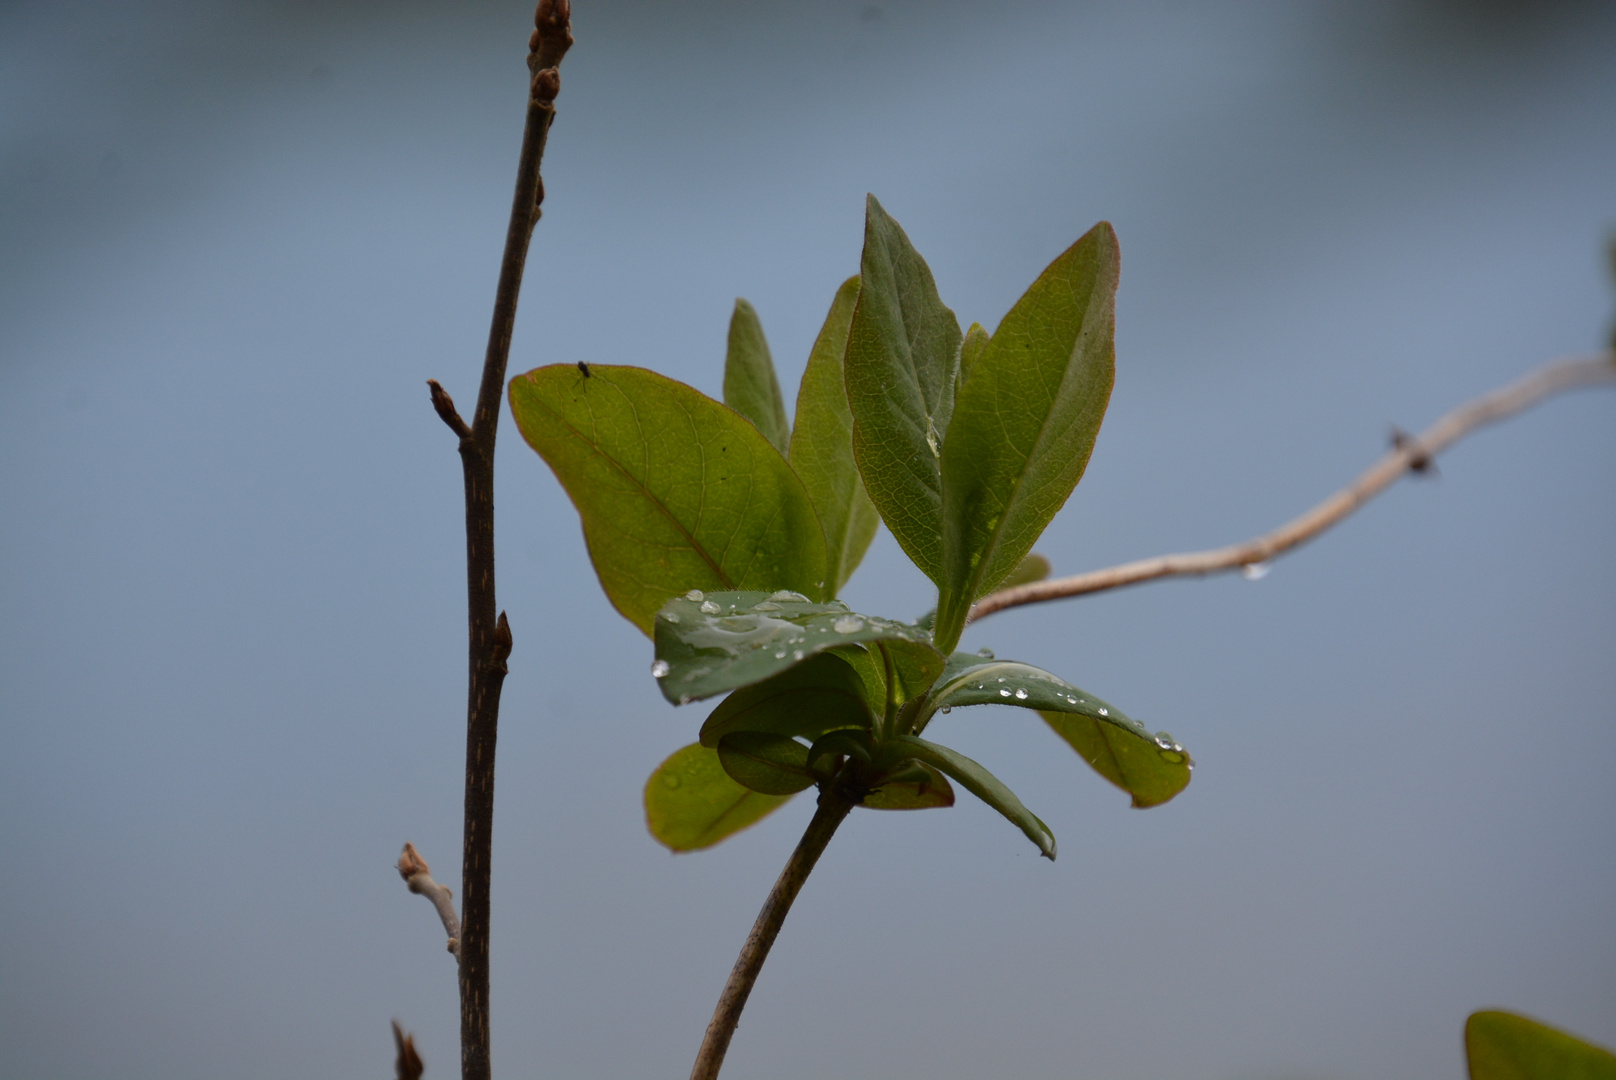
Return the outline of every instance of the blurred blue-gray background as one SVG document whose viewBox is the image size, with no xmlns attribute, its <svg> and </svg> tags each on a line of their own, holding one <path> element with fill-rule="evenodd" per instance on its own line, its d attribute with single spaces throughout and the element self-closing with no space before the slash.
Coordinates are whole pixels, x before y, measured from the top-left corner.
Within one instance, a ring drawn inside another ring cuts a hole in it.
<svg viewBox="0 0 1616 1080">
<path fill-rule="evenodd" d="M 461 486 L 453 440 L 429 409 L 426 378 L 473 398 L 519 145 L 529 4 L 10 0 L 0 17 L 0 1075 L 20 1079 L 388 1076 L 392 1016 L 416 1032 L 432 1078 L 457 1070 L 455 975 L 430 909 L 390 869 L 405 838 L 458 885 L 464 658 Z M 716 395 L 732 298 L 754 301 L 790 387 L 837 284 L 856 270 L 866 190 L 904 224 L 963 321 L 995 322 L 1048 261 L 1100 217 L 1114 222 L 1124 250 L 1116 395 L 1087 477 L 1040 546 L 1061 572 L 1245 538 L 1299 512 L 1380 454 L 1391 422 L 1411 428 L 1532 366 L 1603 342 L 1613 308 L 1601 247 L 1616 214 L 1616 5 L 1605 3 L 667 3 L 579 0 L 511 370 L 574 360 L 648 365 Z M 1566 396 L 1458 446 L 1433 481 L 1405 483 L 1262 579 L 1173 582 L 993 617 L 965 641 L 1050 668 L 1183 740 L 1199 762 L 1192 787 L 1170 806 L 1137 813 L 1040 725 L 1015 711 L 961 710 L 935 730 L 1008 780 L 1061 837 L 1055 865 L 979 803 L 935 814 L 856 814 L 809 883 L 758 986 L 729 1058 L 733 1078 L 1460 1078 L 1463 1017 L 1499 1005 L 1616 1044 L 1616 392 Z M 500 743 L 494 910 L 494 1054 L 499 1075 L 614 1078 L 683 1076 L 749 921 L 811 810 L 805 798 L 712 852 L 673 858 L 644 833 L 639 787 L 702 719 L 659 700 L 646 643 L 599 595 L 566 497 L 506 420 L 499 462 L 500 589 L 516 635 Z M 926 583 L 883 534 L 846 595 L 857 608 L 911 618 L 931 605 Z"/>
</svg>

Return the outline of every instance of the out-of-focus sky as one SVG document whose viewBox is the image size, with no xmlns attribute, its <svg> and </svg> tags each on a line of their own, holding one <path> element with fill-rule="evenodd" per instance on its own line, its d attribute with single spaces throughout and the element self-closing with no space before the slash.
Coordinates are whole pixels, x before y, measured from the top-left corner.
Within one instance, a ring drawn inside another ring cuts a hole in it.
<svg viewBox="0 0 1616 1080">
<path fill-rule="evenodd" d="M 458 882 L 464 660 L 460 475 L 452 438 L 429 410 L 426 378 L 473 398 L 520 135 L 530 8 L 522 3 L 12 2 L 0 9 L 0 1039 L 0 1075 L 38 1079 L 387 1076 L 393 1016 L 415 1030 L 432 1078 L 456 1072 L 455 972 L 431 912 L 390 869 L 405 838 Z M 1391 422 L 1410 428 L 1534 365 L 1602 343 L 1614 308 L 1601 248 L 1616 215 L 1616 6 L 1597 3 L 656 3 L 579 0 L 511 370 L 574 360 L 643 364 L 718 393 L 727 316 L 736 295 L 755 303 L 790 387 L 838 282 L 856 270 L 866 190 L 904 224 L 961 319 L 993 325 L 1045 263 L 1100 217 L 1115 223 L 1123 249 L 1116 392 L 1087 477 L 1039 546 L 1062 572 L 1248 537 L 1301 510 L 1380 454 Z M 1598 389 L 1557 400 L 1454 449 L 1435 480 L 1402 485 L 1264 578 L 1165 583 L 986 619 L 965 641 L 1052 669 L 1182 740 L 1198 760 L 1194 784 L 1170 806 L 1138 813 L 1024 713 L 961 709 L 932 729 L 1008 781 L 1061 838 L 1055 865 L 968 796 L 946 813 L 854 815 L 807 886 L 760 981 L 730 1054 L 728 1078 L 1460 1078 L 1460 1027 L 1470 1010 L 1505 1006 L 1616 1045 L 1616 392 Z M 640 784 L 703 718 L 660 701 L 646 643 L 599 595 L 566 497 L 506 421 L 498 461 L 500 591 L 516 634 L 501 730 L 494 905 L 493 1046 L 499 1075 L 619 1078 L 682 1075 L 757 907 L 811 810 L 806 798 L 709 853 L 670 857 L 643 830 Z M 927 584 L 883 534 L 845 596 L 858 609 L 910 618 L 931 606 Z"/>
</svg>

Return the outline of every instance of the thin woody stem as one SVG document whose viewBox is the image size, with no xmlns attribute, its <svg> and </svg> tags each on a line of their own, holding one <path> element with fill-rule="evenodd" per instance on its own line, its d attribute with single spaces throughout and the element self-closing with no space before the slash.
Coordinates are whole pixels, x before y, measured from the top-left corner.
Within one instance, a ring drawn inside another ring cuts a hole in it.
<svg viewBox="0 0 1616 1080">
<path fill-rule="evenodd" d="M 560 87 L 558 66 L 571 43 L 569 0 L 540 0 L 529 45 L 530 88 L 516 183 L 477 403 L 469 426 L 460 416 L 448 394 L 435 381 L 431 385 L 434 409 L 458 437 L 464 477 L 467 554 L 469 658 L 462 881 L 462 909 L 459 950 L 462 1080 L 490 1080 L 488 1004 L 491 841 L 499 701 L 512 644 L 509 622 L 496 605 L 493 486 L 496 436 L 505 375 L 528 248 L 544 194 L 540 166 Z"/>
<path fill-rule="evenodd" d="M 1471 401 L 1450 412 L 1417 437 L 1396 434 L 1393 449 L 1352 482 L 1305 513 L 1273 531 L 1243 543 L 1202 551 L 1159 556 L 1077 575 L 1029 583 L 991 593 L 975 604 L 969 622 L 1008 608 L 1093 593 L 1168 577 L 1207 575 L 1261 565 L 1315 537 L 1340 522 L 1409 471 L 1425 472 L 1436 455 L 1478 428 L 1513 415 L 1554 394 L 1574 388 L 1616 381 L 1616 354 L 1606 353 L 1550 363 L 1503 387 Z"/>
<path fill-rule="evenodd" d="M 715 1009 L 691 1073 L 691 1080 L 715 1080 L 749 995 L 792 904 L 826 846 L 855 803 L 833 788 L 827 788 L 820 794 L 817 809 L 806 830 L 769 895 L 737 959 Z"/>
</svg>

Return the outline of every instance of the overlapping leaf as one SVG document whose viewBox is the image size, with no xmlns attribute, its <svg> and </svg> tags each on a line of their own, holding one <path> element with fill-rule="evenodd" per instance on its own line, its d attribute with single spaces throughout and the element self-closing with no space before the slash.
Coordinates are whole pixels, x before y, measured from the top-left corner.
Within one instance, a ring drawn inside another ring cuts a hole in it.
<svg viewBox="0 0 1616 1080">
<path fill-rule="evenodd" d="M 1051 263 L 1011 310 L 971 364 L 968 378 L 962 383 L 941 457 L 942 548 L 937 636 L 940 647 L 952 648 L 972 602 L 1011 573 L 1068 497 L 1085 469 L 1106 409 L 1114 377 L 1113 323 L 1119 259 L 1115 233 L 1102 222 Z"/>
<path fill-rule="evenodd" d="M 706 593 L 696 590 L 666 603 L 655 618 L 656 663 L 653 669 L 665 698 L 680 705 L 762 681 L 819 654 L 838 647 L 861 644 L 886 648 L 905 687 L 928 687 L 944 669 L 944 657 L 931 646 L 927 633 L 909 624 L 855 613 L 839 602 L 814 603 L 800 593 L 745 591 Z"/>
<path fill-rule="evenodd" d="M 524 439 L 550 464 L 581 516 L 588 549 L 605 593 L 620 612 L 647 633 L 666 598 L 689 589 L 792 589 L 813 597 L 823 596 L 826 571 L 824 537 L 807 493 L 787 463 L 756 428 L 733 411 L 681 383 L 640 368 L 592 364 L 588 377 L 571 365 L 553 365 L 515 377 L 510 384 L 511 410 Z"/>
<path fill-rule="evenodd" d="M 750 790 L 768 795 L 791 795 L 806 789 L 815 782 L 815 777 L 808 767 L 808 746 L 792 738 L 757 731 L 737 731 L 720 738 L 717 748 L 721 765 L 731 778 Z"/>
<path fill-rule="evenodd" d="M 882 810 L 912 810 L 949 807 L 955 804 L 955 795 L 946 777 L 935 769 L 917 762 L 907 769 L 882 781 L 879 787 L 868 795 L 860 805 L 864 808 Z"/>
<path fill-rule="evenodd" d="M 1055 837 L 1045 824 L 1026 808 L 1014 793 L 989 771 L 971 759 L 951 749 L 915 736 L 903 735 L 893 740 L 902 751 L 952 778 L 1022 830 L 1035 844 L 1043 855 L 1053 861 L 1056 855 Z"/>
<path fill-rule="evenodd" d="M 733 732 L 762 732 L 784 737 L 800 736 L 812 739 L 839 728 L 869 728 L 872 723 L 865 682 L 849 663 L 836 653 L 820 653 L 770 678 L 738 689 L 723 700 L 711 713 L 699 733 L 702 745 L 716 747 L 723 737 Z"/>
<path fill-rule="evenodd" d="M 766 795 L 751 790 L 734 781 L 723 768 L 717 751 L 694 743 L 675 752 L 650 776 L 645 789 L 644 798 L 648 827 L 654 838 L 676 852 L 691 851 L 709 847 L 753 824 L 789 800 L 789 795 Z"/>
<path fill-rule="evenodd" d="M 941 451 L 954 407 L 954 387 L 962 337 L 956 317 L 940 300 L 931 272 L 897 223 L 871 195 L 867 200 L 866 229 L 861 265 L 861 287 L 850 327 L 844 360 L 847 396 L 853 421 L 852 449 L 868 495 L 904 551 L 934 582 L 943 583 Z"/>
<path fill-rule="evenodd" d="M 859 277 L 852 277 L 840 287 L 809 357 L 797 395 L 795 424 L 790 439 L 789 460 L 808 491 L 823 526 L 827 545 L 827 595 L 835 596 L 854 571 L 871 543 L 879 520 L 854 462 L 851 439 L 852 421 L 845 384 L 843 358 L 859 290 Z"/>
<path fill-rule="evenodd" d="M 1169 801 L 1189 784 L 1194 763 L 1184 748 L 1164 732 L 1154 733 L 1108 704 L 1048 672 L 1029 665 L 956 652 L 934 688 L 930 706 L 937 710 L 983 704 L 1011 705 L 1039 711 L 1046 723 L 1101 775 L 1131 795 L 1135 808 L 1145 808 Z"/>
<path fill-rule="evenodd" d="M 723 387 L 724 403 L 750 421 L 780 453 L 786 454 L 790 440 L 790 430 L 782 396 L 772 359 L 760 322 L 751 304 L 743 298 L 737 298 L 728 333 L 728 344 Z"/>
</svg>

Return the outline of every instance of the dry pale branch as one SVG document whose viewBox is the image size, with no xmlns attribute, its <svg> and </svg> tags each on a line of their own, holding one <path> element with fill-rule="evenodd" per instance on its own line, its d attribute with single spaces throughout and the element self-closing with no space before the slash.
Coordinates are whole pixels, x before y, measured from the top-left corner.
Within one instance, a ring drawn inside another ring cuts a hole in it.
<svg viewBox="0 0 1616 1080">
<path fill-rule="evenodd" d="M 1436 455 L 1472 431 L 1515 414 L 1563 390 L 1616 381 L 1616 354 L 1607 353 L 1552 362 L 1505 386 L 1454 409 L 1415 438 L 1396 432 L 1391 450 L 1356 479 L 1302 515 L 1268 533 L 1243 543 L 1204 551 L 1158 556 L 1077 575 L 1029 583 L 991 593 L 975 604 L 970 622 L 1011 607 L 1093 593 L 1166 577 L 1206 575 L 1237 570 L 1260 573 L 1273 558 L 1308 541 L 1344 519 L 1406 473 L 1427 471 Z"/>
<path fill-rule="evenodd" d="M 431 877 L 429 865 L 410 842 L 405 842 L 397 868 L 409 891 L 427 897 L 435 907 L 448 936 L 448 950 L 459 959 L 461 930 L 460 922 L 454 907 L 450 888 L 437 882 Z"/>
</svg>

